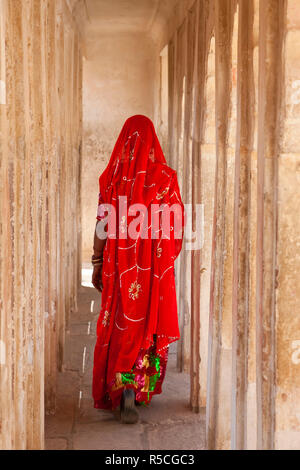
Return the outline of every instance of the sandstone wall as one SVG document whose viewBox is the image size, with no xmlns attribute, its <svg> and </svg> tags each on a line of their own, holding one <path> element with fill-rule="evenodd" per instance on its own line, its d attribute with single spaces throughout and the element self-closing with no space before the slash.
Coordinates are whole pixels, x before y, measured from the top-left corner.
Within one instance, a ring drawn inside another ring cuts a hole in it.
<svg viewBox="0 0 300 470">
<path fill-rule="evenodd" d="M 90 262 L 93 244 L 99 189 L 98 178 L 105 169 L 120 131 L 126 119 L 135 114 L 144 114 L 153 120 L 154 108 L 154 83 L 157 78 L 154 43 L 149 37 L 140 33 L 101 34 L 101 30 L 97 35 L 88 36 L 86 44 L 86 56 L 84 60 L 83 89 L 83 114 L 84 118 L 83 137 L 82 210 L 83 238 L 83 258 L 85 262 Z"/>
</svg>

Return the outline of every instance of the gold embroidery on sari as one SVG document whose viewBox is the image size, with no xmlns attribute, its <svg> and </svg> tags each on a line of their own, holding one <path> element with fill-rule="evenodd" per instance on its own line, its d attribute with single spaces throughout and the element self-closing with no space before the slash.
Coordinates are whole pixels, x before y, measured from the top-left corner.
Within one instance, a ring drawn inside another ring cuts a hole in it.
<svg viewBox="0 0 300 470">
<path fill-rule="evenodd" d="M 122 377 L 121 373 L 116 373 L 115 378 L 115 382 L 113 386 L 112 387 L 112 391 L 115 391 L 121 388 L 122 386 L 123 388 Z"/>
<path fill-rule="evenodd" d="M 163 198 L 167 193 L 169 190 L 169 188 L 167 188 L 162 192 L 157 194 L 157 199 L 159 200 L 163 199 Z"/>
<path fill-rule="evenodd" d="M 144 377 L 145 382 L 144 386 L 141 391 L 142 392 L 149 392 L 150 378 L 150 377 L 145 374 Z"/>
<path fill-rule="evenodd" d="M 105 327 L 108 326 L 109 326 L 110 320 L 110 313 L 107 311 L 105 311 L 104 316 L 102 323 Z"/>
<path fill-rule="evenodd" d="M 148 368 L 150 365 L 149 360 L 149 356 L 150 355 L 146 354 L 143 359 L 142 366 Z"/>
</svg>

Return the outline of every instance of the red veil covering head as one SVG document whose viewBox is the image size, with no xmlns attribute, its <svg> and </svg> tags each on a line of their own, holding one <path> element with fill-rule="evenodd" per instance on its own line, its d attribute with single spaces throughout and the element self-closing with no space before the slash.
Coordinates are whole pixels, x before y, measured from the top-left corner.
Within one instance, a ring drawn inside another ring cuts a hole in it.
<svg viewBox="0 0 300 470">
<path fill-rule="evenodd" d="M 113 383 L 117 373 L 129 373 L 141 351 L 146 350 L 153 345 L 154 335 L 156 339 L 156 351 L 158 355 L 172 342 L 179 339 L 179 334 L 174 272 L 174 262 L 181 249 L 183 229 L 183 206 L 180 196 L 176 173 L 167 165 L 152 122 L 144 116 L 130 117 L 125 123 L 115 146 L 107 168 L 100 178 L 100 201 L 98 219 L 103 218 L 103 204 L 109 204 L 115 208 L 117 219 L 115 236 L 108 236 L 103 255 L 103 282 L 102 305 L 97 326 L 97 341 L 94 354 L 93 393 L 96 408 L 113 408 L 108 392 L 107 385 Z M 176 208 L 170 214 L 170 231 L 165 235 L 162 229 L 162 216 L 158 209 L 163 206 Z M 137 228 L 137 232 L 147 234 L 147 238 L 140 235 L 133 237 L 127 234 L 128 228 L 132 225 Z M 153 208 L 159 215 L 159 225 L 155 224 L 151 216 Z M 127 200 L 127 207 L 120 209 L 119 204 L 121 200 Z"/>
</svg>

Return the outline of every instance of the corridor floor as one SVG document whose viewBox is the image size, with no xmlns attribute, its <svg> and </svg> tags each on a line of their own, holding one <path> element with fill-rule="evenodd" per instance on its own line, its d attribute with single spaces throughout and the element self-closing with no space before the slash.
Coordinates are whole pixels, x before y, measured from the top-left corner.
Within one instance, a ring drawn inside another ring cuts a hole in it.
<svg viewBox="0 0 300 470">
<path fill-rule="evenodd" d="M 139 407 L 140 417 L 140 422 L 135 425 L 128 426 L 120 424 L 117 415 L 110 412 L 94 409 L 91 394 L 91 386 L 96 324 L 100 307 L 100 297 L 96 290 L 89 287 L 81 287 L 78 312 L 72 315 L 70 327 L 66 335 L 65 367 L 64 372 L 60 373 L 58 378 L 57 411 L 55 415 L 46 416 L 46 449 L 51 450 L 175 450 L 183 449 L 188 450 L 204 449 L 204 440 L 205 422 L 203 413 L 197 414 L 192 413 L 188 406 L 189 394 L 189 378 L 187 374 L 180 374 L 176 372 L 175 364 L 176 356 L 174 348 L 170 350 L 170 357 L 162 394 L 153 398 L 151 406 L 147 408 Z"/>
</svg>

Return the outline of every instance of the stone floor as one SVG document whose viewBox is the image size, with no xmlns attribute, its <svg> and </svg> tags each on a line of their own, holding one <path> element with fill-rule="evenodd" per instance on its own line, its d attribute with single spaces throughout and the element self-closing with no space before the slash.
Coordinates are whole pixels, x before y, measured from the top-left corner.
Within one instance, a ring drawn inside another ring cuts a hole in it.
<svg viewBox="0 0 300 470">
<path fill-rule="evenodd" d="M 153 398 L 151 406 L 147 408 L 139 408 L 140 420 L 138 424 L 129 426 L 122 425 L 113 413 L 94 409 L 91 394 L 92 369 L 96 324 L 100 307 L 100 297 L 95 290 L 91 288 L 85 283 L 86 287 L 81 288 L 79 303 L 79 312 L 72 316 L 72 321 L 66 340 L 65 371 L 58 376 L 57 412 L 56 416 L 46 416 L 46 449 L 51 450 L 178 450 L 195 450 L 204 448 L 204 435 L 205 423 L 203 413 L 195 414 L 191 412 L 188 405 L 189 395 L 189 378 L 187 374 L 180 374 L 176 372 L 175 363 L 176 355 L 174 347 L 170 350 L 170 357 L 162 394 Z"/>
</svg>

